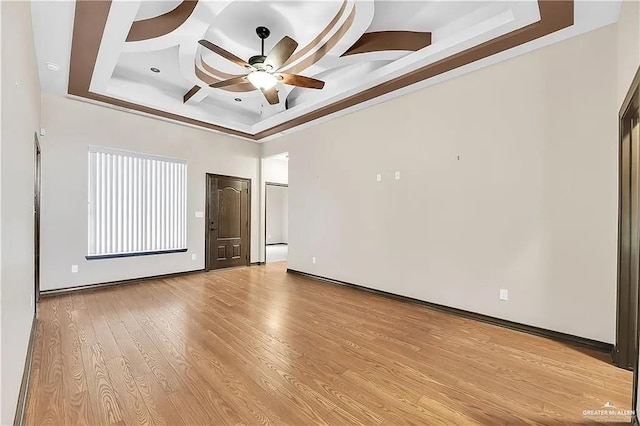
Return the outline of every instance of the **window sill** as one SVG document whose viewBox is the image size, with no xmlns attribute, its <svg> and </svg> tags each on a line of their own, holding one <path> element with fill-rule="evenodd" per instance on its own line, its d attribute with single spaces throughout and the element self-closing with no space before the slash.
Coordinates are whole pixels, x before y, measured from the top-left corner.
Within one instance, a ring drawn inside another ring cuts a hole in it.
<svg viewBox="0 0 640 426">
<path fill-rule="evenodd" d="M 188 251 L 187 247 L 183 249 L 168 250 L 154 251 L 143 252 L 127 253 L 114 254 L 96 255 L 89 255 L 85 256 L 85 260 L 91 260 L 108 259 L 117 258 L 134 257 L 152 255 L 164 254 L 177 253 L 182 253 Z"/>
</svg>

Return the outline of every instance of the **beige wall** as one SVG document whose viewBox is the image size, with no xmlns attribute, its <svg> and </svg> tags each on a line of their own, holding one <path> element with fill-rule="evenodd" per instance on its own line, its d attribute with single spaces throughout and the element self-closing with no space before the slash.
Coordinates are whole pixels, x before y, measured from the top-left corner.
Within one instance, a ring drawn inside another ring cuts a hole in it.
<svg viewBox="0 0 640 426">
<path fill-rule="evenodd" d="M 505 319 L 608 342 L 614 341 L 615 319 L 617 200 L 616 48 L 616 26 L 611 26 L 529 53 L 268 143 L 262 153 L 289 152 L 289 268 Z M 499 301 L 500 288 L 509 289 L 509 302 Z M 401 171 L 401 180 L 393 180 L 394 171 Z M 383 182 L 376 182 L 377 173 L 383 174 Z"/>
<path fill-rule="evenodd" d="M 30 6 L 28 2 L 2 2 L 1 71 L 2 97 L 0 147 L 1 190 L 2 198 L 0 217 L 1 239 L 1 266 L 0 275 L 2 299 L 1 314 L 2 364 L 1 407 L 0 424 L 9 424 L 13 421 L 23 370 L 33 314 L 34 271 L 33 246 L 34 134 L 40 126 L 40 93 L 31 25 Z"/>
<path fill-rule="evenodd" d="M 622 3 L 619 21 L 616 26 L 617 30 L 617 65 L 618 69 L 617 80 L 618 81 L 616 90 L 618 105 L 620 107 L 629 88 L 640 63 L 640 2 L 636 1 L 623 1 Z"/>
<path fill-rule="evenodd" d="M 257 144 L 213 133 L 50 94 L 42 94 L 42 125 L 46 130 L 46 136 L 42 138 L 42 289 L 46 290 L 199 269 L 204 267 L 205 218 L 195 218 L 195 211 L 205 212 L 205 174 L 210 173 L 250 178 L 252 182 L 252 216 L 251 260 L 257 262 L 259 250 L 259 187 L 258 180 L 260 148 Z M 89 144 L 186 159 L 188 163 L 188 252 L 114 259 L 84 260 L 87 252 L 87 155 Z M 79 265 L 79 273 L 71 273 L 71 265 Z M 198 256 L 195 261 L 190 258 L 194 253 Z"/>
<path fill-rule="evenodd" d="M 2 100 L 2 56 L 0 51 L 0 423 L 2 420 L 2 385 L 1 387 L 2 379 L 2 320 L 1 316 L 2 310 L 2 273 L 1 275 L 2 267 L 2 190 L 2 136 L 1 132 L 2 104 L 1 100 Z M 0 49 L 3 37 L 2 36 L 2 8 L 0 5 Z"/>
</svg>

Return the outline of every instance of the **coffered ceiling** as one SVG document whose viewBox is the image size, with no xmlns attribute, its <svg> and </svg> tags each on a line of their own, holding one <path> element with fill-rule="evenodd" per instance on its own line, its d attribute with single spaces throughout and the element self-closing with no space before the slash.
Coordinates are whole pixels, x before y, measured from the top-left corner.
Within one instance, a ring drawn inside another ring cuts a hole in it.
<svg viewBox="0 0 640 426">
<path fill-rule="evenodd" d="M 358 109 L 527 51 L 614 22 L 619 10 L 619 2 L 545 1 L 409 1 L 355 0 L 294 1 L 250 0 L 183 1 L 177 0 L 155 1 L 122 1 L 34 2 L 32 7 L 38 59 L 43 90 L 57 92 L 259 141 L 306 126 L 323 119 Z M 277 83 L 279 104 L 270 105 L 259 90 L 247 83 L 212 89 L 209 84 L 248 73 L 246 69 L 201 46 L 199 40 L 208 40 L 245 61 L 260 53 L 260 40 L 256 34 L 257 26 L 267 26 L 272 34 L 265 41 L 265 54 L 285 35 L 297 41 L 298 47 L 281 68 L 282 72 L 316 78 L 326 82 L 322 90 L 300 88 Z M 54 71 L 46 67 L 46 62 L 55 62 L 62 69 Z"/>
</svg>

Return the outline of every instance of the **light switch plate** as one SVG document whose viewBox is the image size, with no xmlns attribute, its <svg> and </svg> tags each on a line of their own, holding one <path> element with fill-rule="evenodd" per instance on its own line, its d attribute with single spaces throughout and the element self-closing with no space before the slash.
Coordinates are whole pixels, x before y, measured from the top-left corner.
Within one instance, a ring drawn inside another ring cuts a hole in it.
<svg viewBox="0 0 640 426">
<path fill-rule="evenodd" d="M 398 180 L 400 179 L 400 171 L 396 171 L 395 174 L 395 179 Z"/>
<path fill-rule="evenodd" d="M 316 257 L 312 257 L 312 263 L 315 264 L 316 262 Z"/>
<path fill-rule="evenodd" d="M 191 256 L 192 260 L 197 260 L 197 254 L 193 253 Z"/>
<path fill-rule="evenodd" d="M 500 296 L 499 294 L 500 300 L 507 301 L 508 299 L 508 290 L 506 289 L 500 289 Z"/>
<path fill-rule="evenodd" d="M 195 213 L 195 217 L 198 218 L 203 218 L 204 216 L 204 212 L 200 211 L 196 211 Z"/>
<path fill-rule="evenodd" d="M 382 181 L 382 176 L 381 174 L 377 174 L 376 177 L 377 181 L 380 182 Z"/>
<path fill-rule="evenodd" d="M 77 273 L 78 271 L 78 265 L 72 265 L 71 268 L 71 272 L 73 273 Z"/>
</svg>

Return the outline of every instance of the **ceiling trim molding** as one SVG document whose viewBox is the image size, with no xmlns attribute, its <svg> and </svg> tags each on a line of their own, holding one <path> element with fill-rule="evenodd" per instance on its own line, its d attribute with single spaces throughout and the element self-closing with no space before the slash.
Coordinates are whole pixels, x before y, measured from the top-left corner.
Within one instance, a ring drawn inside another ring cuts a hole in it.
<svg viewBox="0 0 640 426">
<path fill-rule="evenodd" d="M 164 14 L 151 18 L 133 22 L 126 39 L 126 42 L 134 42 L 147 40 L 166 35 L 178 28 L 185 22 L 193 12 L 199 0 L 185 0 L 174 9 Z"/>
<path fill-rule="evenodd" d="M 89 89 L 93 72 L 111 4 L 111 0 L 106 1 L 76 1 L 75 13 L 70 63 L 68 93 L 77 96 L 129 109 L 218 131 L 254 140 L 254 135 L 233 129 L 151 108 L 114 98 L 90 92 Z"/>
<path fill-rule="evenodd" d="M 348 4 L 348 0 L 344 0 L 339 10 L 334 17 L 324 29 L 324 30 L 317 35 L 312 41 L 303 48 L 294 53 L 282 66 L 282 69 L 294 63 L 299 59 L 303 57 L 308 53 L 322 41 L 331 31 L 341 19 L 346 9 Z"/>
<path fill-rule="evenodd" d="M 541 19 L 537 22 L 438 61 L 393 79 L 351 96 L 255 134 L 253 139 L 258 140 L 323 117 L 402 88 L 460 67 L 545 36 L 573 25 L 574 21 L 574 0 L 538 0 Z"/>
<path fill-rule="evenodd" d="M 356 7 L 353 7 L 347 18 L 338 30 L 319 48 L 313 53 L 301 61 L 287 68 L 283 66 L 281 72 L 292 74 L 297 74 L 302 72 L 306 69 L 317 63 L 321 59 L 340 41 L 351 28 L 355 20 L 356 12 Z"/>
<path fill-rule="evenodd" d="M 369 89 L 254 134 L 249 133 L 155 109 L 89 91 L 90 84 L 111 4 L 110 0 L 103 1 L 77 1 L 75 13 L 69 74 L 68 94 L 69 94 L 190 124 L 253 140 L 259 140 L 354 106 L 394 91 L 455 69 L 545 36 L 573 25 L 574 21 L 574 0 L 539 0 L 540 20 L 534 23 L 405 74 L 375 86 Z M 307 62 L 323 56 L 325 48 L 333 38 L 333 36 L 316 52 L 290 68 L 289 73 L 304 63 L 303 69 L 309 66 Z M 186 101 L 197 92 L 194 87 L 184 97 Z M 338 33 L 344 29 L 348 19 Z"/>
<path fill-rule="evenodd" d="M 189 99 L 197 93 L 200 89 L 200 87 L 198 86 L 193 86 L 183 97 L 183 103 L 187 103 Z"/>
<path fill-rule="evenodd" d="M 381 31 L 362 34 L 360 39 L 353 44 L 342 56 L 383 51 L 417 51 L 430 45 L 432 40 L 432 36 L 431 32 L 397 31 Z"/>
</svg>

